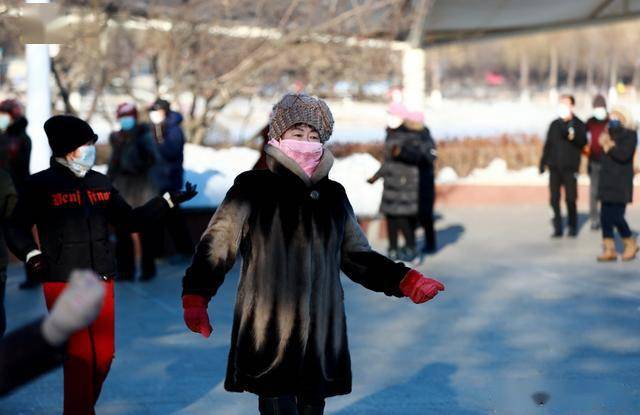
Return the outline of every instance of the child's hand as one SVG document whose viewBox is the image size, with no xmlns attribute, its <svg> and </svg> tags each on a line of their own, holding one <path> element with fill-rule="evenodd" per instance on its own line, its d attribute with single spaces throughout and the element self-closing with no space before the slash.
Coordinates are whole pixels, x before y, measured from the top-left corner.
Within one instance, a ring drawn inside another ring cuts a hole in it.
<svg viewBox="0 0 640 415">
<path fill-rule="evenodd" d="M 203 337 L 207 338 L 212 334 L 212 329 L 207 312 L 207 300 L 203 297 L 199 295 L 187 294 L 182 297 L 184 314 L 184 320 L 188 328 L 195 333 L 200 333 Z"/>
<path fill-rule="evenodd" d="M 404 295 L 410 298 L 414 303 L 418 304 L 423 303 L 432 299 L 437 295 L 439 291 L 444 291 L 445 288 L 443 284 L 436 280 L 426 277 L 416 270 L 412 269 L 405 276 L 400 283 L 400 289 Z"/>
</svg>

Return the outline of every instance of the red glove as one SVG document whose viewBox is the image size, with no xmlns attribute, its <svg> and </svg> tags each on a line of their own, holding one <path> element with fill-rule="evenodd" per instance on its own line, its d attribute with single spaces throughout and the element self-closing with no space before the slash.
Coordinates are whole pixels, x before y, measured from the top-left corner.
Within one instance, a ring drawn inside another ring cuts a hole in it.
<svg viewBox="0 0 640 415">
<path fill-rule="evenodd" d="M 399 287 L 402 293 L 411 299 L 414 303 L 418 304 L 423 303 L 435 297 L 439 291 L 444 291 L 445 289 L 443 284 L 436 280 L 426 277 L 416 270 L 412 269 L 405 276 L 401 281 Z"/>
<path fill-rule="evenodd" d="M 212 329 L 207 312 L 207 299 L 199 295 L 187 294 L 182 297 L 184 316 L 184 320 L 188 328 L 195 333 L 200 333 L 203 337 L 207 338 L 212 334 Z"/>
</svg>

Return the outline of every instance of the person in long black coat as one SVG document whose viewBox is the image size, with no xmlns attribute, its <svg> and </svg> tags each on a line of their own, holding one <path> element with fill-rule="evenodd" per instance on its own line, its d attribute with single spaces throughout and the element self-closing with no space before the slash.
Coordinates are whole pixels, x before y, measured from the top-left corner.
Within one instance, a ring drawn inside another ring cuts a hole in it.
<svg viewBox="0 0 640 415">
<path fill-rule="evenodd" d="M 6 317 L 4 304 L 7 275 L 7 268 L 9 261 L 9 257 L 4 235 L 4 225 L 6 221 L 10 216 L 14 208 L 17 201 L 17 194 L 10 176 L 8 172 L 0 169 L 0 338 L 3 336 L 6 328 Z"/>
<path fill-rule="evenodd" d="M 563 224 L 560 206 L 560 200 L 561 188 L 564 188 L 568 214 L 569 236 L 573 237 L 577 236 L 578 227 L 577 208 L 577 178 L 583 149 L 587 143 L 586 126 L 573 112 L 575 101 L 574 97 L 570 95 L 563 95 L 560 100 L 559 117 L 552 122 L 549 128 L 544 146 L 543 153 L 540 163 L 540 174 L 549 168 L 550 203 L 554 213 L 553 222 L 554 231 L 552 236 L 557 238 L 563 236 Z"/>
<path fill-rule="evenodd" d="M 637 144 L 637 133 L 634 128 L 630 114 L 624 108 L 616 108 L 610 112 L 610 119 L 607 131 L 601 135 L 600 142 L 604 152 L 601 158 L 601 168 L 598 197 L 601 202 L 601 220 L 603 243 L 603 254 L 598 257 L 598 261 L 613 261 L 617 259 L 614 238 L 614 227 L 618 230 L 624 244 L 622 259 L 628 261 L 634 259 L 638 251 L 637 242 L 625 218 L 626 205 L 633 202 L 633 183 L 634 173 L 633 160 Z"/>
<path fill-rule="evenodd" d="M 302 94 L 287 94 L 274 108 L 269 130 L 270 142 L 266 147 L 268 169 L 245 172 L 238 176 L 202 236 L 191 265 L 186 271 L 183 281 L 183 304 L 185 321 L 190 330 L 208 337 L 212 331 L 206 309 L 208 303 L 223 282 L 225 275 L 233 266 L 237 255 L 243 256 L 225 384 L 227 390 L 235 392 L 249 391 L 258 395 L 260 414 L 323 414 L 324 398 L 351 393 L 352 381 L 340 271 L 368 289 L 396 297 L 408 296 L 417 304 L 433 298 L 445 286 L 372 250 L 358 223 L 343 186 L 328 178 L 334 156 L 323 146 L 332 133 L 333 119 L 324 101 Z"/>
<path fill-rule="evenodd" d="M 159 160 L 160 156 L 149 126 L 145 123 L 139 122 L 137 109 L 134 104 L 126 102 L 119 105 L 116 114 L 120 125 L 120 129 L 111 133 L 109 139 L 112 149 L 107 175 L 112 181 L 114 186 L 129 205 L 135 208 L 143 205 L 158 194 L 159 190 L 155 183 L 150 176 L 151 170 Z M 126 228 L 116 228 L 116 259 L 118 271 L 118 279 L 124 281 L 133 281 L 135 277 L 135 260 L 133 239 L 131 233 Z M 157 232 L 144 229 L 139 233 L 141 252 L 141 271 L 140 280 L 146 281 L 156 276 Z"/>
</svg>

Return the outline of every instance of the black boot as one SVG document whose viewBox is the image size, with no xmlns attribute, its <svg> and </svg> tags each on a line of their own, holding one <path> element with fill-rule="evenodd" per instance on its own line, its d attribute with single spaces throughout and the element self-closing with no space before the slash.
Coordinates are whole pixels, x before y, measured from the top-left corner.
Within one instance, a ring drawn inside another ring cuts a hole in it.
<svg viewBox="0 0 640 415">
<path fill-rule="evenodd" d="M 553 238 L 559 238 L 563 236 L 563 231 L 562 218 L 560 217 L 554 217 L 553 222 L 554 232 L 552 235 Z"/>
<path fill-rule="evenodd" d="M 399 259 L 402 261 L 406 262 L 410 262 L 414 260 L 416 258 L 417 254 L 415 247 L 404 247 L 400 250 L 399 255 Z"/>
<path fill-rule="evenodd" d="M 325 404 L 325 400 L 321 398 L 298 397 L 297 401 L 298 403 L 298 411 L 299 415 L 323 415 L 324 411 Z"/>
<path fill-rule="evenodd" d="M 298 411 L 295 399 L 293 396 L 286 396 L 282 397 L 259 397 L 259 411 L 261 415 L 298 415 Z"/>
<path fill-rule="evenodd" d="M 300 402 L 298 406 L 298 414 L 301 415 L 323 415 L 324 411 L 324 403 L 320 404 L 309 404 L 302 402 Z"/>
</svg>

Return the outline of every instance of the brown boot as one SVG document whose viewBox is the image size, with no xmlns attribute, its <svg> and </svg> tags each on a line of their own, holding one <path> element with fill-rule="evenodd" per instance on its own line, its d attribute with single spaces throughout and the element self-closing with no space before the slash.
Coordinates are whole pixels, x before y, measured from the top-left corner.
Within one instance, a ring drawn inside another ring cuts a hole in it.
<svg viewBox="0 0 640 415">
<path fill-rule="evenodd" d="M 624 261 L 630 261 L 635 259 L 636 255 L 640 249 L 637 243 L 636 238 L 632 237 L 623 239 L 624 246 L 624 250 L 621 258 Z"/>
<path fill-rule="evenodd" d="M 603 238 L 603 252 L 600 256 L 596 257 L 599 262 L 609 262 L 617 260 L 617 254 L 615 248 L 615 242 L 613 238 Z"/>
</svg>

